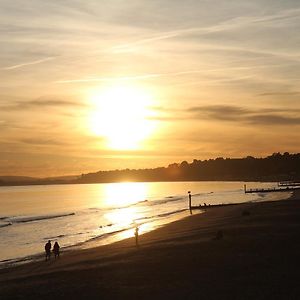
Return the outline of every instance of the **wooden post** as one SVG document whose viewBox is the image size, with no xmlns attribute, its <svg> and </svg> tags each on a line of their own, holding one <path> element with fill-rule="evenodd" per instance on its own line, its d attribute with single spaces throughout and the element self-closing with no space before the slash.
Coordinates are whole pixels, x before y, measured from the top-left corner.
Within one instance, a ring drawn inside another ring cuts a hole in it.
<svg viewBox="0 0 300 300">
<path fill-rule="evenodd" d="M 246 184 L 244 184 L 244 191 L 246 194 Z"/>
</svg>

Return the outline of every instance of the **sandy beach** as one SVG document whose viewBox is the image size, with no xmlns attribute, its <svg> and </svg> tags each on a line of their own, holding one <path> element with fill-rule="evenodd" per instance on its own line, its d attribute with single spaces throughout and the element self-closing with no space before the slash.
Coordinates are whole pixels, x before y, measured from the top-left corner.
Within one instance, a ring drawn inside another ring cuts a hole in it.
<svg viewBox="0 0 300 300">
<path fill-rule="evenodd" d="M 299 275 L 300 231 L 300 194 L 298 191 L 291 199 L 273 202 L 250 203 L 212 208 L 201 214 L 196 214 L 138 237 L 140 246 L 136 248 L 134 238 L 129 239 L 109 245 L 91 249 L 62 253 L 59 260 L 42 261 L 0 270 L 0 299 L 168 299 L 299 299 L 300 295 Z M 222 231 L 222 235 L 216 240 L 217 231 Z"/>
</svg>

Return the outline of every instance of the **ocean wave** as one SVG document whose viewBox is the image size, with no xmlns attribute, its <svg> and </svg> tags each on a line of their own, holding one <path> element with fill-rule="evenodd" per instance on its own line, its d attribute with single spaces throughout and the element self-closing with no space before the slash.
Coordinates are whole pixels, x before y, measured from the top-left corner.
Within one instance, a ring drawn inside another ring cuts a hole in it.
<svg viewBox="0 0 300 300">
<path fill-rule="evenodd" d="M 134 207 L 140 205 L 146 204 L 148 206 L 154 206 L 164 204 L 171 202 L 174 202 L 179 201 L 184 199 L 186 197 L 180 196 L 168 196 L 164 198 L 156 200 L 147 200 L 149 199 L 142 200 L 137 202 L 122 206 L 116 207 L 109 207 L 106 209 L 101 209 L 97 210 L 96 208 L 89 208 L 89 211 L 97 211 L 101 210 L 102 211 L 107 210 L 105 211 L 124 209 Z"/>
<path fill-rule="evenodd" d="M 10 222 L 6 223 L 0 223 L 0 228 L 6 227 L 12 225 L 12 223 Z"/>
<path fill-rule="evenodd" d="M 143 200 L 127 205 L 116 207 L 111 207 L 107 208 L 108 211 L 112 210 L 116 210 L 130 208 L 136 206 L 145 204 L 148 206 L 154 206 L 164 204 L 171 202 L 174 202 L 179 201 L 184 199 L 184 197 L 180 196 L 177 197 L 173 196 L 169 196 L 162 199 L 154 200 Z"/>
<path fill-rule="evenodd" d="M 146 200 L 142 200 L 134 203 L 132 203 L 128 205 L 118 207 L 110 208 L 110 210 L 119 209 L 121 209 L 133 207 L 138 205 L 143 204 L 148 202 L 147 198 Z"/>
<path fill-rule="evenodd" d="M 87 211 L 92 212 L 90 211 L 95 212 L 103 211 L 103 208 L 95 207 L 90 207 L 92 208 L 88 208 Z"/>
<path fill-rule="evenodd" d="M 186 197 L 180 196 L 176 197 L 168 196 L 170 197 L 165 197 L 164 199 L 149 201 L 148 205 L 150 206 L 154 206 L 164 204 L 171 202 L 174 202 L 183 200 Z"/>
<path fill-rule="evenodd" d="M 68 235 L 63 234 L 62 235 L 47 237 L 45 237 L 44 240 L 51 240 L 61 238 L 66 236 Z"/>
<path fill-rule="evenodd" d="M 76 232 L 78 233 L 67 234 L 63 234 L 55 236 L 47 237 L 44 238 L 44 240 L 53 240 L 62 238 L 67 237 L 76 236 L 86 234 L 90 232 Z"/>
<path fill-rule="evenodd" d="M 183 211 L 187 211 L 189 209 L 184 208 L 184 209 L 177 210 L 165 213 L 159 214 L 156 216 L 161 217 L 167 217 L 167 216 L 183 212 Z"/>
<path fill-rule="evenodd" d="M 28 256 L 20 257 L 9 259 L 0 260 L 0 269 L 5 268 L 9 268 L 9 267 L 21 265 L 25 263 L 33 261 L 39 259 L 44 258 L 44 254 L 39 253 L 37 254 L 30 255 Z"/>
<path fill-rule="evenodd" d="M 75 213 L 73 212 L 71 213 L 59 214 L 51 215 L 47 215 L 31 216 L 27 216 L 13 217 L 9 218 L 9 221 L 12 223 L 23 223 L 39 221 L 52 219 L 75 215 Z"/>
<path fill-rule="evenodd" d="M 181 209 L 168 212 L 164 213 L 162 213 L 150 216 L 143 217 L 137 218 L 133 221 L 136 221 L 147 220 L 157 218 L 165 217 L 175 214 L 183 212 L 189 210 L 185 208 L 183 209 Z"/>
<path fill-rule="evenodd" d="M 92 237 L 85 241 L 81 242 L 75 245 L 78 246 L 79 246 L 86 243 L 94 241 L 100 239 L 105 238 L 109 236 L 123 232 L 135 228 L 135 226 L 132 226 L 124 228 L 109 232 L 105 233 Z"/>
</svg>

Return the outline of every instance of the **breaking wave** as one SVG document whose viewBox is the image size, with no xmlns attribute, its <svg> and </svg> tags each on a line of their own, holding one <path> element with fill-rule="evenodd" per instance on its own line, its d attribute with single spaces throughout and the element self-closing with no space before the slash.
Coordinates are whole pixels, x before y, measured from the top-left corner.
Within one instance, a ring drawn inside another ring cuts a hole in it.
<svg viewBox="0 0 300 300">
<path fill-rule="evenodd" d="M 7 218 L 11 223 L 25 223 L 38 221 L 47 220 L 51 219 L 58 218 L 75 215 L 75 214 L 73 211 L 72 213 L 68 213 L 51 215 L 47 215 L 31 216 L 23 216 Z"/>
<path fill-rule="evenodd" d="M 12 223 L 10 222 L 6 223 L 0 223 L 0 228 L 6 227 L 12 225 Z"/>
<path fill-rule="evenodd" d="M 183 200 L 185 197 L 180 196 L 174 197 L 176 196 L 168 196 L 170 197 L 166 197 L 163 199 L 159 200 L 149 201 L 149 206 L 152 206 L 164 204 L 171 202 L 175 202 Z"/>
<path fill-rule="evenodd" d="M 136 217 L 135 221 L 146 220 L 158 218 L 167 217 L 171 215 L 172 215 L 183 212 L 189 210 L 185 208 L 183 209 L 181 209 L 177 210 L 164 213 L 162 213 L 150 216 L 137 218 Z"/>
</svg>

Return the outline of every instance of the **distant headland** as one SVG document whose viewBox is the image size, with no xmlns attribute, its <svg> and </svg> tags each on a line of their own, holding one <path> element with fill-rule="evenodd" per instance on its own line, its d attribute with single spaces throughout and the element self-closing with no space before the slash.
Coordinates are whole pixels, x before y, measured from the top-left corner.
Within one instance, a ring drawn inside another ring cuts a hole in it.
<svg viewBox="0 0 300 300">
<path fill-rule="evenodd" d="M 214 159 L 202 160 L 194 159 L 190 164 L 186 161 L 179 163 L 173 163 L 166 167 L 160 167 L 144 169 L 130 169 L 103 171 L 72 176 L 43 178 L 26 177 L 16 176 L 0 176 L 0 186 L 33 185 L 62 184 L 108 183 L 115 182 L 138 182 L 183 181 L 296 181 L 300 179 L 300 153 L 292 154 L 286 152 L 282 154 L 278 152 L 263 158 L 257 158 L 250 156 L 242 158 L 227 158 L 219 157 Z"/>
</svg>

